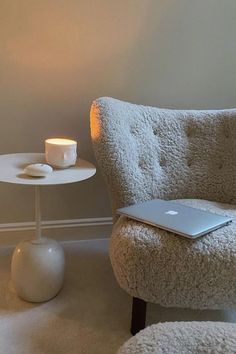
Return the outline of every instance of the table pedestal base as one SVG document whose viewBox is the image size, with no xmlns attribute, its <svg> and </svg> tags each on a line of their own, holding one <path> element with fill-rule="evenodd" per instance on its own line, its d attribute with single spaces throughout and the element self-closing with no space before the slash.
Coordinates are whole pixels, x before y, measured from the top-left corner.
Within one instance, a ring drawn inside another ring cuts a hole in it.
<svg viewBox="0 0 236 354">
<path fill-rule="evenodd" d="M 24 241 L 18 244 L 13 253 L 11 268 L 11 275 L 12 281 L 18 296 L 24 300 L 32 302 L 41 302 L 46 301 L 56 296 L 62 287 L 64 275 L 64 252 L 62 246 L 54 240 L 42 237 L 40 239 Z"/>
</svg>

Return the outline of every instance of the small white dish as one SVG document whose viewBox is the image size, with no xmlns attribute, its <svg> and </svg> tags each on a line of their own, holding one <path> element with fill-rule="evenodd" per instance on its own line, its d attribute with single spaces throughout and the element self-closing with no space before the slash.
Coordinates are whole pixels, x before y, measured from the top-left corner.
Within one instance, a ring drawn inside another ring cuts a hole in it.
<svg viewBox="0 0 236 354">
<path fill-rule="evenodd" d="M 27 168 L 24 169 L 24 173 L 29 176 L 34 177 L 44 177 L 53 172 L 53 168 L 47 164 L 37 163 L 35 164 L 31 164 L 25 167 Z"/>
</svg>

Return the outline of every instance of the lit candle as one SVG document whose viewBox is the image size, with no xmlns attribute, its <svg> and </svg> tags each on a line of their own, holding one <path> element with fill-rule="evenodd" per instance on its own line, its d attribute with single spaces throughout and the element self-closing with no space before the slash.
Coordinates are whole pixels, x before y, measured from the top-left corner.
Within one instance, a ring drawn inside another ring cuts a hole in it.
<svg viewBox="0 0 236 354">
<path fill-rule="evenodd" d="M 47 139 L 45 142 L 45 155 L 47 163 L 53 167 L 59 168 L 63 169 L 75 165 L 77 156 L 77 142 L 73 140 L 68 139 L 56 138 L 50 138 L 52 139 Z"/>
</svg>

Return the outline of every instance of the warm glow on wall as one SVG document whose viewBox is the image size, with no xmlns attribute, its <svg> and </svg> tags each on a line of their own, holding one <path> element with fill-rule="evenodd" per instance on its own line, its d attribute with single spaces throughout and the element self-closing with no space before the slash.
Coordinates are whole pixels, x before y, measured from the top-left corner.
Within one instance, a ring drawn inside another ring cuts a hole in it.
<svg viewBox="0 0 236 354">
<path fill-rule="evenodd" d="M 93 106 L 90 113 L 90 118 L 91 132 L 92 140 L 97 140 L 99 137 L 101 132 L 101 128 L 99 120 L 97 118 L 97 114 L 96 107 Z"/>
</svg>

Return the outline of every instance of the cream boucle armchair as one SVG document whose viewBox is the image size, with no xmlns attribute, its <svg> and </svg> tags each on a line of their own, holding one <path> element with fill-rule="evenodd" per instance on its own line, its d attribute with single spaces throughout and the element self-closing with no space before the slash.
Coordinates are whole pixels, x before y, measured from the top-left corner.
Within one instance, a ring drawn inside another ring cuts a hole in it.
<svg viewBox="0 0 236 354">
<path fill-rule="evenodd" d="M 96 158 L 107 183 L 110 194 L 115 222 L 110 245 L 110 258 L 116 278 L 121 287 L 133 297 L 133 306 L 131 331 L 134 335 L 145 326 L 146 301 L 169 307 L 173 306 L 197 309 L 222 309 L 236 307 L 236 133 L 236 109 L 200 111 L 195 110 L 171 110 L 137 105 L 110 98 L 101 98 L 94 101 L 91 110 L 91 132 Z M 163 230 L 123 217 L 118 218 L 114 211 L 118 208 L 155 198 L 175 199 L 184 204 L 233 217 L 231 226 L 224 227 L 194 241 L 185 239 Z"/>
</svg>

